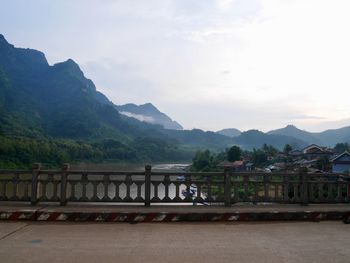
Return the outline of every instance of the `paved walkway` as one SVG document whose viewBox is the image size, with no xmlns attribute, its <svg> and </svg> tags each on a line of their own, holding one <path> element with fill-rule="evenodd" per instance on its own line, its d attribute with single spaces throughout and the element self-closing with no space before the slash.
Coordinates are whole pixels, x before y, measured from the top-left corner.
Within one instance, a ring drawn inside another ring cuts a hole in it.
<svg viewBox="0 0 350 263">
<path fill-rule="evenodd" d="M 53 263 L 60 262 L 71 263 L 81 262 L 88 263 L 129 262 L 177 262 L 214 262 L 299 263 L 321 263 L 325 262 L 344 263 L 350 262 L 350 226 L 337 221 L 327 221 L 318 223 L 313 222 L 275 223 L 185 223 L 145 224 L 77 223 L 4 222 L 0 223 L 0 261 L 15 263 L 31 262 L 35 263 L 48 262 Z"/>
</svg>

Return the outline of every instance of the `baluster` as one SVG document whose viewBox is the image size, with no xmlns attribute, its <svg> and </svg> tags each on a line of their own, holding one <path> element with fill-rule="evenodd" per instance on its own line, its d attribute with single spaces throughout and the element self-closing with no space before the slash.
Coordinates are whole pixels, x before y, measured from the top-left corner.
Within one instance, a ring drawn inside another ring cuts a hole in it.
<svg viewBox="0 0 350 263">
<path fill-rule="evenodd" d="M 338 175 L 337 182 L 337 200 L 338 202 L 342 202 L 343 201 L 342 188 L 342 178 L 339 176 Z"/>
<path fill-rule="evenodd" d="M 160 201 L 160 198 L 158 196 L 158 190 L 159 182 L 153 182 L 154 190 L 154 196 L 153 200 L 158 201 Z"/>
<path fill-rule="evenodd" d="M 4 180 L 1 182 L 2 186 L 2 192 L 1 194 L 2 198 L 0 198 L 4 201 L 5 201 L 7 200 L 6 191 L 7 180 Z"/>
<path fill-rule="evenodd" d="M 206 201 L 208 202 L 212 202 L 213 201 L 212 192 L 212 180 L 211 176 L 207 176 L 207 184 L 208 188 Z"/>
<path fill-rule="evenodd" d="M 185 178 L 186 194 L 185 199 L 184 197 L 184 201 L 188 201 L 192 202 L 193 201 L 192 199 L 191 188 L 190 190 L 191 182 L 191 175 L 186 175 Z"/>
<path fill-rule="evenodd" d="M 259 180 L 257 180 L 256 176 L 254 179 L 254 196 L 252 201 L 254 202 L 258 202 L 260 201 L 259 198 L 260 200 L 259 195 L 259 190 L 261 186 L 261 184 Z"/>
<path fill-rule="evenodd" d="M 250 201 L 249 200 L 249 177 L 248 175 L 244 175 L 243 177 L 244 183 L 243 181 L 244 187 L 244 196 L 243 200 L 246 202 Z"/>
<path fill-rule="evenodd" d="M 16 172 L 12 180 L 13 187 L 12 191 L 12 195 L 11 200 L 15 201 L 19 199 L 17 195 L 17 188 L 19 180 L 19 174 L 17 173 Z"/>
<path fill-rule="evenodd" d="M 108 188 L 110 181 L 109 175 L 104 175 L 103 179 L 104 191 L 104 195 L 102 199 L 104 201 L 109 201 L 110 199 L 108 195 Z"/>
<path fill-rule="evenodd" d="M 93 189 L 93 193 L 92 200 L 95 201 L 99 201 L 98 193 L 97 192 L 97 188 L 99 184 L 99 181 L 92 181 Z"/>
<path fill-rule="evenodd" d="M 55 180 L 53 182 L 53 201 L 59 201 L 58 194 L 58 182 L 59 181 Z"/>
<path fill-rule="evenodd" d="M 166 201 L 171 201 L 171 198 L 169 196 L 169 188 L 171 181 L 170 182 L 170 177 L 169 175 L 165 175 L 164 177 L 164 181 L 163 184 L 164 182 L 165 191 L 165 195 L 163 200 Z"/>
<path fill-rule="evenodd" d="M 122 201 L 122 199 L 121 199 L 119 191 L 120 183 L 116 182 L 114 183 L 115 187 L 115 197 L 114 195 L 113 201 Z"/>
<path fill-rule="evenodd" d="M 29 197 L 29 184 L 28 182 L 24 182 L 24 194 L 22 198 L 23 201 L 28 201 Z"/>
<path fill-rule="evenodd" d="M 41 164 L 37 163 L 33 165 L 32 178 L 32 182 L 31 199 L 31 205 L 36 205 L 38 201 L 37 195 L 38 193 L 38 176 L 40 172 Z"/>
<path fill-rule="evenodd" d="M 231 182 L 232 168 L 230 167 L 225 167 L 224 178 L 224 190 L 225 202 L 225 206 L 231 206 Z"/>
<path fill-rule="evenodd" d="M 263 175 L 264 191 L 264 202 L 268 202 L 270 201 L 269 190 L 270 187 L 269 182 L 269 175 L 265 174 Z"/>
<path fill-rule="evenodd" d="M 77 184 L 77 182 L 73 182 L 73 181 L 70 183 L 71 187 L 71 195 L 70 199 L 73 201 L 77 201 L 77 198 L 75 194 L 75 188 Z"/>
<path fill-rule="evenodd" d="M 196 185 L 197 187 L 197 194 L 196 201 L 198 202 L 202 202 L 204 201 L 201 195 L 202 191 L 202 185 L 201 183 L 197 183 Z"/>
<path fill-rule="evenodd" d="M 182 199 L 180 195 L 180 187 L 181 183 L 180 182 L 176 182 L 174 183 L 175 185 L 175 196 L 174 201 L 182 201 Z"/>
<path fill-rule="evenodd" d="M 233 187 L 233 192 L 234 194 L 233 199 L 233 203 L 237 203 L 238 202 L 240 198 L 239 197 L 239 190 L 238 186 L 240 178 L 239 176 L 235 175 L 235 173 L 233 173 L 233 180 L 234 178 Z"/>
<path fill-rule="evenodd" d="M 82 178 L 81 176 L 82 180 L 81 184 L 82 186 L 82 193 L 81 200 L 84 201 L 88 201 L 87 193 L 86 190 L 88 182 L 88 175 L 86 174 L 82 174 Z"/>
<path fill-rule="evenodd" d="M 130 194 L 130 190 L 132 182 L 131 174 L 130 176 L 129 174 L 127 175 L 126 176 L 125 182 L 126 186 L 126 194 L 125 201 L 132 201 L 131 195 Z"/>
<path fill-rule="evenodd" d="M 279 184 L 277 183 L 274 184 L 275 189 L 273 190 L 275 190 L 274 193 L 274 201 L 278 201 L 279 199 Z"/>
<path fill-rule="evenodd" d="M 323 184 L 320 182 L 318 182 L 318 201 L 321 202 L 323 201 Z M 320 178 L 317 179 L 320 180 Z"/>
<path fill-rule="evenodd" d="M 333 192 L 333 183 L 329 181 L 327 182 L 328 188 L 328 192 L 327 201 L 329 202 L 333 202 L 335 198 L 334 199 Z"/>
<path fill-rule="evenodd" d="M 283 201 L 287 203 L 287 202 L 289 203 L 290 202 L 289 193 L 289 176 L 287 175 L 286 174 L 283 178 Z"/>
<path fill-rule="evenodd" d="M 152 169 L 151 165 L 146 165 L 145 168 L 145 206 L 150 206 L 151 200 L 151 169 Z"/>
<path fill-rule="evenodd" d="M 142 197 L 142 191 L 141 193 L 142 188 L 141 190 L 143 183 L 141 182 L 136 182 L 137 190 L 137 195 L 135 201 L 139 202 L 143 202 L 144 200 Z"/>
<path fill-rule="evenodd" d="M 68 172 L 70 167 L 69 164 L 63 164 L 61 171 L 61 184 L 60 199 L 60 204 L 61 206 L 65 206 L 67 202 L 67 182 Z"/>
<path fill-rule="evenodd" d="M 48 173 L 47 177 L 47 181 L 45 187 L 45 191 L 43 195 L 45 196 L 45 200 L 50 201 L 53 199 L 54 199 L 54 191 L 53 187 L 54 189 L 54 182 L 53 184 L 54 177 L 53 179 L 54 175 L 52 173 Z M 49 198 L 50 194 L 50 192 L 49 194 L 50 188 L 47 186 L 49 186 L 51 182 L 52 186 L 52 195 L 51 199 Z"/>
<path fill-rule="evenodd" d="M 309 179 L 308 172 L 307 168 L 300 168 L 299 173 L 299 174 L 301 177 L 302 184 L 301 185 L 301 204 L 304 205 L 308 205 L 309 201 L 309 191 L 308 181 Z"/>
</svg>

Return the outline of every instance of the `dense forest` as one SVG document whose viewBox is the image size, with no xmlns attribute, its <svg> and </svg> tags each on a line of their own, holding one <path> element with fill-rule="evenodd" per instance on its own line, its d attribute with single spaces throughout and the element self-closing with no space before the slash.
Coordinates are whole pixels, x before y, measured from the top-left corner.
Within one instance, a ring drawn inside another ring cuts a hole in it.
<svg viewBox="0 0 350 263">
<path fill-rule="evenodd" d="M 57 167 L 66 162 L 79 162 L 83 161 L 94 162 L 106 162 L 110 161 L 117 162 L 121 161 L 134 162 L 152 162 L 179 161 L 190 160 L 193 155 L 193 151 L 185 148 L 179 148 L 178 145 L 169 143 L 158 139 L 146 138 L 136 138 L 130 145 L 125 145 L 115 140 L 110 139 L 97 142 L 88 142 L 63 139 L 50 139 L 46 138 L 40 139 L 36 139 L 21 137 L 12 137 L 0 136 L 0 168 L 29 168 L 34 163 L 39 162 L 44 164 L 48 167 Z"/>
</svg>

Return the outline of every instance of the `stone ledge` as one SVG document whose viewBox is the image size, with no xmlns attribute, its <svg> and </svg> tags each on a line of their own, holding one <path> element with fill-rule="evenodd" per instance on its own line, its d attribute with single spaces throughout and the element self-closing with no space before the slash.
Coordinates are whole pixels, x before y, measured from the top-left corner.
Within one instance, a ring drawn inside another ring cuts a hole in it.
<svg viewBox="0 0 350 263">
<path fill-rule="evenodd" d="M 185 207 L 181 206 L 153 206 L 149 207 L 135 206 L 86 205 L 70 205 L 62 207 L 57 205 L 48 205 L 32 206 L 20 204 L 0 204 L 0 220 L 53 221 L 84 222 L 126 222 L 130 223 L 147 222 L 242 222 L 265 221 L 310 221 L 333 220 L 342 220 L 345 222 L 350 222 L 350 205 L 347 204 L 299 206 L 301 205 L 235 205 L 231 207 L 189 206 Z"/>
</svg>

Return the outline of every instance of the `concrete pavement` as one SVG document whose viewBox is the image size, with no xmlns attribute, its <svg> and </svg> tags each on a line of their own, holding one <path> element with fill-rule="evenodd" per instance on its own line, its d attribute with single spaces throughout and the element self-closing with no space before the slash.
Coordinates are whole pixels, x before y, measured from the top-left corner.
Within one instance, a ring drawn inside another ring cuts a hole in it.
<svg viewBox="0 0 350 263">
<path fill-rule="evenodd" d="M 76 223 L 0 222 L 0 262 L 13 263 L 33 262 L 37 263 L 46 262 L 54 263 L 59 262 L 71 263 L 82 262 L 86 263 L 103 262 L 200 262 L 265 262 L 292 263 L 296 262 L 319 263 L 325 262 L 346 263 L 350 262 L 350 226 L 337 221 L 325 221 L 318 223 L 313 222 L 265 223 L 179 223 L 151 224 L 147 223 L 133 225 L 129 224 L 93 223 Z"/>
</svg>

